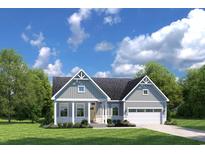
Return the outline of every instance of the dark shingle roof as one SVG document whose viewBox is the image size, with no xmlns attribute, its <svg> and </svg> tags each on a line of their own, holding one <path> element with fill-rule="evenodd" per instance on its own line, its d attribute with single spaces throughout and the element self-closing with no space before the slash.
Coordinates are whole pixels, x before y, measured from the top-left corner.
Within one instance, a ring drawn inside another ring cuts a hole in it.
<svg viewBox="0 0 205 154">
<path fill-rule="evenodd" d="M 92 77 L 92 78 L 97 85 L 113 100 L 121 100 L 133 89 L 136 84 L 140 82 L 143 77 L 138 78 L 134 79 L 126 78 L 98 78 Z M 71 78 L 72 77 L 53 77 L 53 95 L 59 91 Z"/>
</svg>

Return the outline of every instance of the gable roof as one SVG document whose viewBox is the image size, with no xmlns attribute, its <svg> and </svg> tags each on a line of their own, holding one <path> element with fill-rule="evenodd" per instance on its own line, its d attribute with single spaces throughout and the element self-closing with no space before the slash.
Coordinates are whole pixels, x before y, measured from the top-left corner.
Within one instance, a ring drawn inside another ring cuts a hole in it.
<svg viewBox="0 0 205 154">
<path fill-rule="evenodd" d="M 88 75 L 87 74 L 83 69 L 80 69 L 77 73 L 66 82 L 56 93 L 55 92 L 51 99 L 54 100 L 57 95 L 64 89 L 65 89 L 68 84 L 77 76 L 81 77 L 80 78 L 82 77 L 82 80 L 85 76 L 101 91 L 105 96 L 106 96 L 108 100 L 112 99 L 107 95 L 108 94 L 104 92 L 101 88 L 101 87 L 98 86 L 92 78 Z M 82 76 L 80 76 L 78 75 L 81 73 Z"/>
<path fill-rule="evenodd" d="M 134 79 L 128 78 L 99 78 L 91 77 L 92 80 L 108 95 L 111 99 L 112 100 L 122 100 L 137 84 L 141 81 L 143 77 L 138 78 Z M 53 77 L 53 95 L 55 95 L 66 83 L 72 79 L 72 77 Z"/>
</svg>

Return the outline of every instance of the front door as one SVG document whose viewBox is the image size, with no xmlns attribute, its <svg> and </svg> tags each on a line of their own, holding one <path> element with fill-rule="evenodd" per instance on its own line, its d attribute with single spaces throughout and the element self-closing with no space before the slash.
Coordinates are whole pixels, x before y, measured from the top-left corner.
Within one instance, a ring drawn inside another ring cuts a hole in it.
<svg viewBox="0 0 205 154">
<path fill-rule="evenodd" d="M 94 101 L 92 104 L 91 102 L 90 113 L 91 122 L 95 122 L 96 120 L 96 103 Z"/>
</svg>

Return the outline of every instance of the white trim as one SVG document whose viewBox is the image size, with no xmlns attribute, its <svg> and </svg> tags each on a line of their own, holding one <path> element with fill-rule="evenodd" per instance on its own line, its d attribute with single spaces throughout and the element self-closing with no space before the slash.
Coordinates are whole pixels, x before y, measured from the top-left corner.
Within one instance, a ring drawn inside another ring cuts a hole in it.
<svg viewBox="0 0 205 154">
<path fill-rule="evenodd" d="M 104 115 L 105 113 L 105 124 L 107 124 L 107 115 L 108 117 L 107 112 L 108 114 L 107 109 L 107 102 L 104 102 L 105 111 Z"/>
<path fill-rule="evenodd" d="M 137 101 L 133 100 L 129 100 L 124 102 L 160 102 L 165 103 L 167 101 L 150 101 L 138 100 Z"/>
<path fill-rule="evenodd" d="M 76 115 L 75 113 L 76 118 L 85 118 L 85 103 L 76 103 L 76 111 L 75 109 L 76 113 Z M 84 114 L 83 116 L 77 116 L 77 113 L 78 105 L 83 105 L 83 108 L 84 112 L 83 110 Z"/>
<path fill-rule="evenodd" d="M 122 100 L 110 100 L 107 102 L 122 102 Z"/>
<path fill-rule="evenodd" d="M 149 89 L 143 89 L 143 95 L 149 95 Z M 144 91 L 147 91 L 147 94 L 144 93 Z"/>
<path fill-rule="evenodd" d="M 58 102 L 54 101 L 54 125 L 57 125 L 57 103 Z"/>
<path fill-rule="evenodd" d="M 163 107 L 127 107 L 127 109 L 163 109 Z"/>
<path fill-rule="evenodd" d="M 147 76 L 144 76 L 138 84 L 122 99 L 122 101 L 126 101 L 124 100 L 137 88 L 140 83 L 141 85 L 141 82 L 145 79 L 143 78 L 148 78 L 150 81 L 157 89 L 166 99 L 166 101 L 170 101 L 169 100 L 159 88 L 154 84 L 150 78 L 146 75 Z"/>
<path fill-rule="evenodd" d="M 91 105 L 90 104 L 92 103 L 88 102 L 88 124 L 90 124 L 90 107 Z"/>
<path fill-rule="evenodd" d="M 75 109 L 74 111 L 75 105 L 74 107 L 74 102 L 72 102 L 72 122 L 74 125 L 75 121 L 75 115 L 74 117 L 75 113 L 74 115 Z"/>
<path fill-rule="evenodd" d="M 78 93 L 85 93 L 85 85 L 78 85 Z M 84 89 L 84 91 L 80 91 L 79 88 L 80 88 L 83 87 Z"/>
<path fill-rule="evenodd" d="M 59 116 L 60 118 L 64 118 L 69 117 L 69 103 L 59 103 Z M 61 107 L 67 107 L 67 116 L 61 116 Z"/>
<path fill-rule="evenodd" d="M 88 99 L 84 98 L 86 99 L 82 98 L 84 99 L 70 98 L 59 98 L 55 100 L 58 101 L 85 101 L 83 102 L 92 101 L 97 101 L 102 102 L 100 101 L 105 101 L 105 99 L 91 99 L 93 98 Z"/>
<path fill-rule="evenodd" d="M 106 96 L 108 100 L 112 100 L 111 99 L 98 85 L 94 82 L 92 78 L 88 77 L 90 76 L 88 75 L 87 74 L 83 69 L 81 69 L 66 83 L 52 98 L 53 101 L 57 95 L 72 81 L 80 72 L 82 72 L 89 78 L 87 79 L 91 79 L 90 80 L 102 93 Z"/>
</svg>

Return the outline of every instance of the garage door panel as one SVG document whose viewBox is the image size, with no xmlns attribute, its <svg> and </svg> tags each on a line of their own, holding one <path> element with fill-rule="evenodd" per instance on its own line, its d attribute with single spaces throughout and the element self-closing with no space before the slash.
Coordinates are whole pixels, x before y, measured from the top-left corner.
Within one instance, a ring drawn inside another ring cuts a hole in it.
<svg viewBox="0 0 205 154">
<path fill-rule="evenodd" d="M 131 122 L 131 123 L 140 124 L 160 124 L 161 122 L 161 116 L 162 118 L 161 112 L 128 112 L 127 120 Z"/>
</svg>

